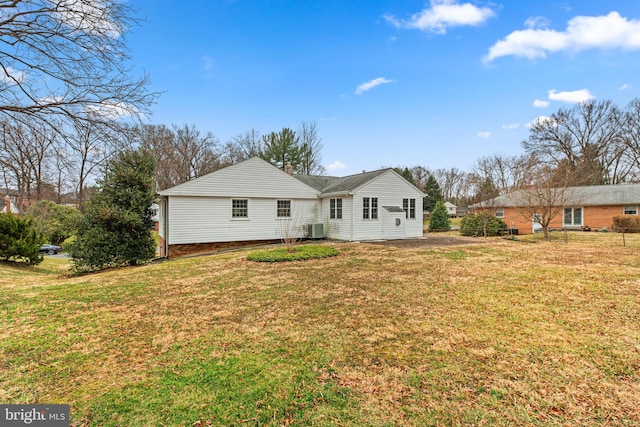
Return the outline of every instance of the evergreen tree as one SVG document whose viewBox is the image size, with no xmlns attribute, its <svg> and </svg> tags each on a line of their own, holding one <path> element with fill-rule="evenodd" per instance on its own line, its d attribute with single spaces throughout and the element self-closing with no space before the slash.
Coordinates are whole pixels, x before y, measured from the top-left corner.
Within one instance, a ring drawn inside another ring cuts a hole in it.
<svg viewBox="0 0 640 427">
<path fill-rule="evenodd" d="M 415 186 L 416 185 L 414 180 L 413 175 L 410 170 L 406 167 L 402 168 L 403 167 L 395 167 L 394 169 L 395 171 L 409 182 Z"/>
<path fill-rule="evenodd" d="M 86 213 L 79 225 L 77 239 L 69 249 L 76 270 L 81 271 L 99 270 L 111 266 L 138 265 L 154 257 L 155 253 L 155 243 L 150 232 L 153 224 L 150 209 L 154 196 L 152 179 L 155 165 L 154 157 L 148 151 L 139 150 L 135 151 L 124 151 L 108 164 L 104 178 L 99 183 L 99 192 L 91 198 L 86 208 Z"/>
<path fill-rule="evenodd" d="M 279 133 L 273 132 L 263 137 L 264 149 L 260 156 L 264 159 L 280 169 L 285 170 L 287 164 L 291 164 L 297 171 L 301 165 L 302 150 L 300 144 L 300 139 L 293 130 L 284 127 Z"/>
<path fill-rule="evenodd" d="M 430 174 L 425 184 L 423 191 L 426 195 L 424 198 L 423 206 L 423 210 L 431 212 L 435 207 L 438 202 L 443 202 L 444 198 L 442 192 L 438 183 L 434 176 Z"/>
<path fill-rule="evenodd" d="M 39 249 L 44 240 L 42 234 L 33 226 L 31 218 L 21 218 L 9 213 L 0 213 L 0 259 L 8 261 L 23 261 L 30 265 L 35 265 L 40 263 L 44 259 L 39 254 Z"/>
<path fill-rule="evenodd" d="M 442 201 L 436 203 L 435 207 L 431 213 L 429 220 L 429 232 L 447 231 L 450 230 L 450 221 L 449 216 L 447 210 Z"/>
</svg>

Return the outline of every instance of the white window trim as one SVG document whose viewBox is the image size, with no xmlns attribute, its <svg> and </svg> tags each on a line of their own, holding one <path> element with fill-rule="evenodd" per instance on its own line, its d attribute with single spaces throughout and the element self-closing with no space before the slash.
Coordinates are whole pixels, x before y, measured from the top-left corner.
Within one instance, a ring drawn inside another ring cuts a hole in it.
<svg viewBox="0 0 640 427">
<path fill-rule="evenodd" d="M 343 198 L 339 198 L 338 197 L 334 198 L 330 198 L 329 201 L 329 220 L 334 221 L 342 221 L 344 217 L 343 212 L 343 207 L 344 205 Z M 332 209 L 331 205 L 333 200 L 334 202 L 334 209 Z M 340 201 L 340 205 L 339 211 L 338 209 L 337 204 L 338 206 L 338 201 Z M 338 211 L 340 212 L 340 216 L 338 219 Z M 333 217 L 331 216 L 334 215 Z"/>
<path fill-rule="evenodd" d="M 504 218 L 504 209 L 502 208 L 497 208 L 495 212 L 495 216 L 498 218 Z"/>
<path fill-rule="evenodd" d="M 231 198 L 229 204 L 230 202 L 230 216 L 232 221 L 245 221 L 249 220 L 250 214 L 249 215 L 250 209 L 250 202 L 248 198 Z M 233 201 L 246 201 L 247 207 L 247 216 L 241 217 L 234 217 L 233 214 Z"/>
<path fill-rule="evenodd" d="M 291 219 L 292 217 L 292 213 L 293 205 L 292 200 L 288 199 L 277 199 L 276 202 L 276 219 L 280 220 L 284 220 Z M 279 208 L 278 207 L 278 202 L 289 202 L 289 215 L 287 216 L 279 216 L 278 213 Z"/>
<path fill-rule="evenodd" d="M 638 215 L 638 205 L 624 205 L 623 208 L 623 214 L 630 215 Z M 627 208 L 631 207 L 635 208 L 635 213 L 631 214 L 626 213 L 627 209 Z"/>
<path fill-rule="evenodd" d="M 582 227 L 584 224 L 584 207 L 576 206 L 574 207 L 564 207 L 562 211 L 562 221 L 563 227 Z M 581 211 L 581 219 L 580 224 L 575 224 L 571 223 L 571 224 L 565 222 L 565 210 L 567 209 L 571 209 L 572 211 L 572 223 L 574 218 L 575 209 L 580 209 Z"/>
<path fill-rule="evenodd" d="M 375 221 L 379 220 L 380 214 L 379 207 L 380 209 L 379 202 L 379 197 L 362 197 L 362 221 Z M 366 219 L 364 216 L 364 200 L 368 199 L 368 216 Z M 377 203 L 374 210 L 373 203 L 374 198 Z M 373 218 L 373 213 L 375 211 L 376 216 L 377 217 Z"/>
</svg>

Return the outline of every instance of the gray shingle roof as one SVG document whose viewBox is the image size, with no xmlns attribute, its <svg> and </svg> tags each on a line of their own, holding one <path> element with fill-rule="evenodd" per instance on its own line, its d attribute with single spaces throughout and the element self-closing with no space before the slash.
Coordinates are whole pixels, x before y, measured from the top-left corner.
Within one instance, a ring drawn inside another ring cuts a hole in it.
<svg viewBox="0 0 640 427">
<path fill-rule="evenodd" d="M 640 184 L 620 184 L 616 185 L 606 185 L 575 187 L 568 187 L 563 198 L 564 205 L 598 206 L 615 205 L 640 205 Z M 491 205 L 497 207 L 514 207 L 522 204 L 522 201 L 527 199 L 522 197 L 522 192 L 528 190 L 522 190 L 498 197 L 492 201 Z"/>
<path fill-rule="evenodd" d="M 294 175 L 295 178 L 321 192 L 327 194 L 331 193 L 348 192 L 352 191 L 390 170 L 391 169 L 383 169 L 379 170 L 342 177 L 317 176 L 305 175 Z"/>
</svg>

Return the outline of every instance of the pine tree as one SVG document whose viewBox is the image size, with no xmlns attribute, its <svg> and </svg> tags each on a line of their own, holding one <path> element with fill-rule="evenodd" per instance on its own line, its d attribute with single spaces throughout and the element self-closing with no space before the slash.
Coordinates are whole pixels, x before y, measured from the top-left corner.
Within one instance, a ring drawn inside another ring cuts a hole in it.
<svg viewBox="0 0 640 427">
<path fill-rule="evenodd" d="M 264 149 L 260 156 L 264 159 L 280 169 L 285 170 L 287 164 L 291 164 L 298 172 L 300 167 L 302 154 L 300 144 L 300 139 L 293 130 L 284 127 L 280 133 L 273 132 L 263 137 Z"/>
<path fill-rule="evenodd" d="M 155 254 L 155 243 L 150 232 L 153 225 L 150 208 L 154 198 L 153 187 L 153 174 L 155 163 L 153 156 L 145 150 L 121 152 L 108 166 L 104 178 L 99 183 L 100 191 L 91 198 L 86 208 L 86 212 L 78 229 L 78 237 L 69 250 L 76 270 L 81 271 L 99 270 L 111 266 L 138 265 L 152 258 Z"/>
<path fill-rule="evenodd" d="M 423 192 L 427 194 L 424 198 L 423 210 L 431 212 L 435 207 L 438 202 L 443 202 L 444 198 L 441 190 L 437 181 L 434 176 L 430 174 L 424 186 Z"/>
<path fill-rule="evenodd" d="M 436 203 L 435 207 L 431 213 L 429 221 L 429 232 L 448 231 L 450 228 L 450 222 L 448 212 L 442 201 Z"/>
</svg>

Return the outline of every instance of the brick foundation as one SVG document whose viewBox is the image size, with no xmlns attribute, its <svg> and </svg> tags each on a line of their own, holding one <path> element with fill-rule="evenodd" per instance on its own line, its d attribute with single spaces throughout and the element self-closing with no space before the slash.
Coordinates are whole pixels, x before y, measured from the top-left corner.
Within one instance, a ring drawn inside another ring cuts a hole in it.
<svg viewBox="0 0 640 427">
<path fill-rule="evenodd" d="M 173 258 L 197 253 L 221 251 L 222 250 L 234 248 L 241 248 L 247 246 L 282 243 L 280 239 L 274 240 L 263 240 L 245 241 L 223 242 L 200 243 L 188 244 L 181 244 L 169 245 L 168 248 L 167 258 Z"/>
</svg>

